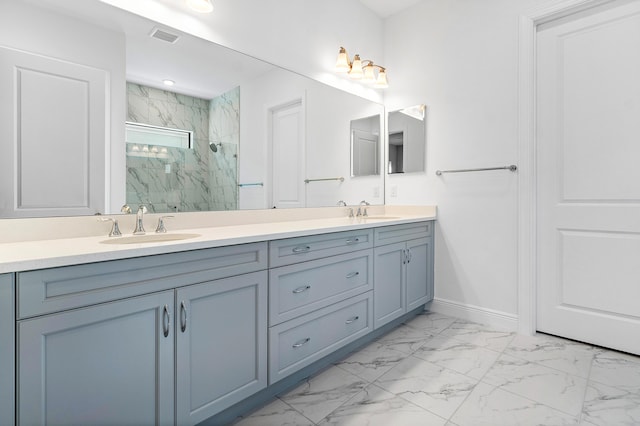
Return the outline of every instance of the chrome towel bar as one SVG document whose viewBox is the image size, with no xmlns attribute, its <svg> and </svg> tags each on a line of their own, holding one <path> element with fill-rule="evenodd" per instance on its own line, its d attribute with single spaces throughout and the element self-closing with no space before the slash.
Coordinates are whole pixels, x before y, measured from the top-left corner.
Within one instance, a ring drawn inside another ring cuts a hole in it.
<svg viewBox="0 0 640 426">
<path fill-rule="evenodd" d="M 442 170 L 437 170 L 436 173 L 437 176 L 440 176 L 445 173 L 453 173 L 472 172 L 481 171 L 504 170 L 508 170 L 513 172 L 517 171 L 517 165 L 510 165 L 508 166 L 498 167 L 482 168 L 468 169 L 446 170 L 440 171 Z"/>
<path fill-rule="evenodd" d="M 310 179 L 305 179 L 304 182 L 306 183 L 322 181 L 331 181 L 335 180 L 337 181 L 344 182 L 344 177 L 336 177 L 332 178 L 328 178 Z"/>
<path fill-rule="evenodd" d="M 263 182 L 257 182 L 255 183 L 241 183 L 236 186 L 240 187 L 257 186 L 264 186 Z"/>
</svg>

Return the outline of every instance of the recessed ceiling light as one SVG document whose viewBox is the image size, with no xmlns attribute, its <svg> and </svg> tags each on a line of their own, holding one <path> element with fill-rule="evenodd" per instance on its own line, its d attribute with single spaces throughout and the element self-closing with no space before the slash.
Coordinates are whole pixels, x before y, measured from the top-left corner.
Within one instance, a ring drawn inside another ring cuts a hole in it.
<svg viewBox="0 0 640 426">
<path fill-rule="evenodd" d="M 187 5 L 192 9 L 198 12 L 203 13 L 209 13 L 213 11 L 213 6 L 211 2 L 211 0 L 187 0 Z"/>
<path fill-rule="evenodd" d="M 175 83 L 175 81 L 169 79 L 165 79 L 164 81 L 163 79 L 163 84 L 167 86 L 173 86 Z"/>
</svg>

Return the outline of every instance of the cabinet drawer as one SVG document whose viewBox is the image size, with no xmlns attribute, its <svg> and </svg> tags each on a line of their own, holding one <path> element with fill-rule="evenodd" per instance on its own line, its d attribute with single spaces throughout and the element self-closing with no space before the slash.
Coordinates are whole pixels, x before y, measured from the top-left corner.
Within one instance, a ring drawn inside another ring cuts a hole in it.
<svg viewBox="0 0 640 426">
<path fill-rule="evenodd" d="M 212 280 L 267 269 L 267 243 L 253 243 L 248 244 L 191 251 L 80 265 L 17 273 L 18 310 L 17 314 L 20 319 L 109 301 Z"/>
<path fill-rule="evenodd" d="M 363 249 L 371 248 L 373 245 L 373 234 L 371 230 L 365 229 L 327 234 L 302 237 L 271 241 L 269 244 L 269 266 L 274 267 L 292 264 L 350 252 Z"/>
<path fill-rule="evenodd" d="M 373 253 L 372 249 L 277 268 L 270 270 L 269 289 L 269 319 L 272 326 L 367 291 L 372 290 L 373 286 Z"/>
<path fill-rule="evenodd" d="M 271 384 L 316 361 L 333 352 L 343 346 L 367 334 L 372 330 L 372 292 L 367 292 L 291 321 L 269 328 L 269 380 Z"/>
<path fill-rule="evenodd" d="M 398 225 L 394 225 L 375 228 L 375 232 L 374 236 L 375 246 L 377 246 L 399 242 L 431 236 L 433 232 L 433 221 L 425 221 L 427 222 L 422 222 Z"/>
</svg>

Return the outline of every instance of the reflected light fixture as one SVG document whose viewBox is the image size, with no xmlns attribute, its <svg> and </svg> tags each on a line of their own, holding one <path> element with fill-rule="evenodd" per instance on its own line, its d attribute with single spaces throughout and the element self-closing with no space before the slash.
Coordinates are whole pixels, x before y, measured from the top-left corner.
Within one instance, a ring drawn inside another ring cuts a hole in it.
<svg viewBox="0 0 640 426">
<path fill-rule="evenodd" d="M 213 6 L 211 2 L 211 0 L 186 0 L 187 5 L 193 10 L 200 13 L 209 13 L 213 11 Z"/>
<path fill-rule="evenodd" d="M 163 84 L 167 86 L 173 86 L 175 83 L 175 81 L 169 79 L 165 79 L 164 81 L 163 79 Z"/>
<path fill-rule="evenodd" d="M 386 69 L 370 60 L 361 60 L 359 54 L 354 55 L 353 61 L 350 60 L 345 48 L 340 46 L 340 48 L 334 71 L 341 73 L 347 73 L 350 78 L 371 84 L 377 88 L 388 88 Z"/>
</svg>

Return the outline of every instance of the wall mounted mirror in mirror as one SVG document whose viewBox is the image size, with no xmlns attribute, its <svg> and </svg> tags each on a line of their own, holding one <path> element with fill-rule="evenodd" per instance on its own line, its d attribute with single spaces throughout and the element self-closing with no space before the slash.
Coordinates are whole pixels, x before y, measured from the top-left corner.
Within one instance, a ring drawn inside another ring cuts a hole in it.
<svg viewBox="0 0 640 426">
<path fill-rule="evenodd" d="M 351 177 L 378 175 L 380 162 L 380 143 L 379 143 L 381 132 L 381 115 L 375 115 L 373 116 L 352 120 L 350 124 L 351 162 Z"/>
<path fill-rule="evenodd" d="M 421 104 L 388 113 L 388 156 L 387 173 L 392 174 L 401 173 L 424 172 L 426 161 L 426 106 Z"/>
<path fill-rule="evenodd" d="M 351 179 L 351 147 L 346 131 L 354 119 L 384 114 L 384 106 L 257 59 L 157 23 L 97 0 L 7 0 L 0 3 L 0 40 L 9 53 L 1 58 L 7 72 L 0 69 L 0 87 L 8 93 L 23 93 L 22 106 L 34 105 L 40 108 L 18 116 L 18 103 L 8 97 L 1 100 L 0 180 L 8 185 L 0 185 L 0 218 L 59 216 L 118 213 L 122 204 L 146 204 L 151 212 L 168 212 L 299 207 L 335 206 L 339 199 L 353 204 L 364 198 L 374 204 L 384 204 L 384 183 L 382 175 Z M 16 51 L 22 55 L 19 59 L 37 73 L 23 73 L 20 79 L 12 79 L 13 56 Z M 124 122 L 138 123 L 138 131 L 128 135 Z M 161 127 L 163 142 L 146 140 Z M 63 76 L 65 86 L 49 78 L 52 74 Z M 74 112 L 88 119 L 80 122 L 68 114 Z M 89 131 L 76 131 L 75 123 L 88 126 Z M 16 117 L 30 118 L 14 127 Z M 174 86 L 165 86 L 162 80 L 172 80 Z M 86 92 L 90 103 L 82 103 Z M 381 155 L 376 168 L 382 170 Z M 33 58 L 46 59 L 34 64 Z M 38 128 L 38 132 L 23 131 Z"/>
</svg>

